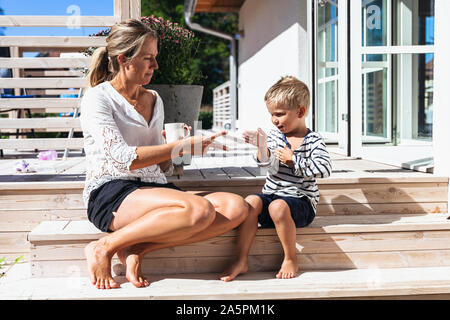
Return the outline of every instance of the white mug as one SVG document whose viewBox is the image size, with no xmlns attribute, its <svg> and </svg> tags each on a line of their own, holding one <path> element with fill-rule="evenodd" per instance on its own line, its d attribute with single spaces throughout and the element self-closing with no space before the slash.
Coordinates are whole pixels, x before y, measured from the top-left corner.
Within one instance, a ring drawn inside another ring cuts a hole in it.
<svg viewBox="0 0 450 320">
<path fill-rule="evenodd" d="M 189 136 L 190 136 L 190 131 L 188 127 L 188 126 L 183 123 L 167 123 L 163 125 L 166 132 L 166 139 L 167 143 L 171 143 L 185 138 Z"/>
<path fill-rule="evenodd" d="M 166 132 L 166 139 L 167 143 L 171 143 L 185 138 L 190 136 L 190 129 L 186 124 L 182 123 L 168 123 L 163 125 Z M 174 165 L 189 165 L 191 162 L 191 154 L 185 154 L 181 157 L 176 157 L 172 159 Z"/>
</svg>

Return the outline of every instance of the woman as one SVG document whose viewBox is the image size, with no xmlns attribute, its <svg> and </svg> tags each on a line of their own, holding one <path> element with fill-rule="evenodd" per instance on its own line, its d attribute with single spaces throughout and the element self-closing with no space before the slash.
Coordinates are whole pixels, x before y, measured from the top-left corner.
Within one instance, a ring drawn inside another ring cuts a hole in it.
<svg viewBox="0 0 450 320">
<path fill-rule="evenodd" d="M 141 273 L 141 260 L 145 253 L 153 250 L 205 240 L 227 232 L 241 223 L 248 215 L 248 207 L 243 198 L 237 195 L 219 192 L 215 193 L 184 192 L 166 180 L 165 174 L 173 168 L 171 159 L 186 153 L 195 154 L 204 153 L 217 137 L 227 133 L 223 132 L 206 137 L 194 136 L 169 144 L 165 143 L 162 129 L 164 117 L 163 104 L 158 94 L 141 86 L 150 82 L 154 71 L 159 68 L 156 59 L 158 53 L 156 32 L 137 20 L 132 19 L 113 26 L 107 39 L 107 47 L 97 49 L 94 53 L 88 77 L 91 87 L 83 97 L 81 104 L 81 123 L 84 135 L 87 166 L 86 182 L 83 197 L 88 209 L 88 218 L 99 229 L 110 234 L 87 245 L 85 251 L 90 279 L 97 288 L 118 288 L 111 274 L 111 258 L 116 253 L 126 269 L 126 278 L 137 287 L 149 286 L 148 282 Z"/>
</svg>

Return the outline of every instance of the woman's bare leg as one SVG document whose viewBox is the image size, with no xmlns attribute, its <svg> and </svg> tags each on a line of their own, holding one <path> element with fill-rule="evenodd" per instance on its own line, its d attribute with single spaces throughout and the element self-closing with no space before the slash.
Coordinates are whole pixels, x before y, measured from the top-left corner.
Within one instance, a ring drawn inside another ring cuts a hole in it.
<svg viewBox="0 0 450 320">
<path fill-rule="evenodd" d="M 133 282 L 139 281 L 145 287 L 148 283 L 141 273 L 140 270 L 141 261 L 146 253 L 159 249 L 203 241 L 223 234 L 238 226 L 247 217 L 249 210 L 249 205 L 245 202 L 243 198 L 235 194 L 219 192 L 189 192 L 203 197 L 212 203 L 216 211 L 215 221 L 205 229 L 189 238 L 177 241 L 172 238 L 163 239 L 160 243 L 139 243 L 133 246 L 119 250 L 118 255 L 121 261 L 126 267 L 127 279 Z"/>
<path fill-rule="evenodd" d="M 250 207 L 248 218 L 240 225 L 238 232 L 237 249 L 237 257 L 234 263 L 231 265 L 221 274 L 220 279 L 226 282 L 233 280 L 240 274 L 248 272 L 248 258 L 249 252 L 258 228 L 258 216 L 262 210 L 262 200 L 258 196 L 250 195 L 245 199 Z"/>
<path fill-rule="evenodd" d="M 176 190 L 164 188 L 141 188 L 128 195 L 119 207 L 109 228 L 114 232 L 96 241 L 90 243 L 85 249 L 90 279 L 98 288 L 113 288 L 118 286 L 111 275 L 111 257 L 119 250 L 143 242 L 161 243 L 170 239 L 177 241 L 189 238 L 203 230 L 215 220 L 215 209 L 209 201 L 201 197 Z"/>
</svg>

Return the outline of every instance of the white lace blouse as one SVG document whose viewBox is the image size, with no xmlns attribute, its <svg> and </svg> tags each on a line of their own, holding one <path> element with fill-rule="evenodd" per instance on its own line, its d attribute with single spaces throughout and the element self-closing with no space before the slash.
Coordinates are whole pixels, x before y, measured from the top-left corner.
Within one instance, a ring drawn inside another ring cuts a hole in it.
<svg viewBox="0 0 450 320">
<path fill-rule="evenodd" d="M 83 194 L 83 201 L 87 207 L 91 192 L 105 183 L 115 179 L 122 179 L 135 180 L 139 178 L 143 181 L 150 182 L 167 183 L 165 175 L 157 164 L 137 170 L 130 170 L 130 166 L 133 160 L 137 158 L 136 147 L 141 146 L 157 145 L 165 143 L 161 134 L 164 118 L 164 109 L 162 100 L 158 94 L 150 124 L 134 108 L 107 80 L 93 88 L 88 89 L 81 100 L 81 125 L 84 137 L 84 145 L 86 156 L 86 179 Z"/>
</svg>

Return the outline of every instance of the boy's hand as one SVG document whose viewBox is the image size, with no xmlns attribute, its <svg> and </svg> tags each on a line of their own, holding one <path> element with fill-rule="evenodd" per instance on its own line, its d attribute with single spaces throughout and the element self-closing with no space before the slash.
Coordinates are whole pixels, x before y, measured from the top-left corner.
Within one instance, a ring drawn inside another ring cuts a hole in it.
<svg viewBox="0 0 450 320">
<path fill-rule="evenodd" d="M 275 151 L 275 155 L 278 159 L 281 162 L 292 168 L 294 167 L 294 163 L 292 160 L 293 155 L 294 155 L 293 151 L 286 146 L 283 148 L 285 149 L 279 148 Z"/>
<path fill-rule="evenodd" d="M 246 143 L 252 144 L 258 148 L 257 155 L 258 160 L 262 162 L 266 162 L 268 160 L 269 156 L 269 152 L 267 146 L 267 134 L 260 128 L 259 127 L 257 131 L 244 131 L 242 135 Z"/>
</svg>

